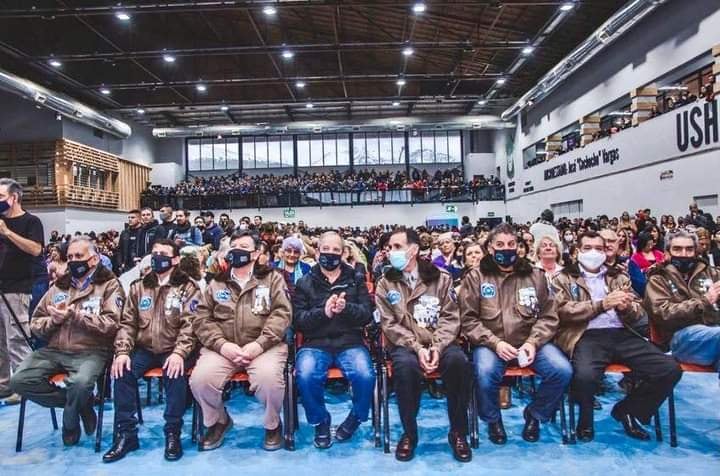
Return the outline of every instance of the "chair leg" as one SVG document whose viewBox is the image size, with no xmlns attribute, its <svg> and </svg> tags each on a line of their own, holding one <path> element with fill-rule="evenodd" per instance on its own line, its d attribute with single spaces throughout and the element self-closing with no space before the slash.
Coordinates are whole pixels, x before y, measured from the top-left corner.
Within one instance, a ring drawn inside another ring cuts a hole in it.
<svg viewBox="0 0 720 476">
<path fill-rule="evenodd" d="M 384 364 L 381 365 L 381 393 L 383 404 L 383 413 L 382 417 L 383 421 L 383 450 L 386 454 L 390 453 L 390 439 L 389 416 L 389 403 L 387 371 L 387 366 Z"/>
<path fill-rule="evenodd" d="M 470 417 L 471 447 L 475 449 L 479 448 L 479 426 L 478 422 L 477 399 L 477 391 L 475 382 L 473 377 L 473 381 L 471 386 L 470 405 L 469 414 L 470 412 Z"/>
<path fill-rule="evenodd" d="M 163 403 L 164 399 L 164 384 L 163 379 L 161 376 L 158 380 L 159 383 L 158 398 L 159 403 Z"/>
<path fill-rule="evenodd" d="M 142 425 L 144 422 L 142 412 L 142 403 L 141 399 L 140 394 L 139 384 L 137 384 L 136 389 L 136 404 L 138 423 Z M 149 381 L 148 384 L 149 386 Z"/>
<path fill-rule="evenodd" d="M 294 437 L 296 422 L 295 424 L 296 418 L 295 414 L 296 410 L 295 403 L 295 391 L 294 370 L 291 364 L 287 364 L 284 371 L 284 375 L 286 383 L 285 390 L 285 394 L 283 402 L 284 417 L 285 423 L 284 431 L 285 449 L 289 451 L 295 451 L 295 441 Z"/>
<path fill-rule="evenodd" d="M 58 424 L 57 419 L 56 410 L 54 407 L 50 409 L 52 425 L 53 425 L 53 430 L 57 431 L 58 429 Z"/>
<path fill-rule="evenodd" d="M 22 449 L 22 444 L 24 428 L 24 424 L 26 407 L 27 400 L 25 397 L 21 397 L 21 402 L 20 404 L 19 415 L 17 432 L 16 445 L 16 452 L 20 452 Z"/>
<path fill-rule="evenodd" d="M 654 421 L 654 425 L 656 437 L 656 441 L 661 442 L 663 441 L 662 430 L 660 415 L 659 409 L 658 409 L 655 414 L 653 419 Z"/>
<path fill-rule="evenodd" d="M 196 438 L 199 451 L 202 451 L 201 442 L 203 437 L 204 429 L 203 424 L 203 420 L 202 407 L 198 404 L 196 400 L 194 400 L 194 405 L 197 410 L 197 417 L 198 421 L 197 428 L 197 436 Z"/>
<path fill-rule="evenodd" d="M 151 384 L 152 380 L 151 378 L 147 378 L 145 379 L 146 383 L 146 406 L 150 406 L 151 404 Z"/>
<path fill-rule="evenodd" d="M 196 443 L 197 441 L 197 408 L 194 400 L 193 398 L 192 405 L 191 430 L 191 439 L 192 443 Z"/>
<path fill-rule="evenodd" d="M 105 378 L 103 378 L 102 385 L 100 391 L 101 397 L 98 412 L 98 416 L 96 433 L 95 448 L 94 448 L 96 453 L 100 452 L 101 447 L 102 433 L 102 429 L 104 413 L 105 399 L 107 395 L 107 387 L 108 389 L 107 381 L 108 381 L 107 377 L 110 371 L 110 366 L 108 365 L 105 370 Z"/>
<path fill-rule="evenodd" d="M 674 391 L 671 391 L 668 400 L 668 404 L 670 435 L 670 445 L 674 448 L 678 446 L 677 439 L 676 417 L 674 395 Z"/>
<path fill-rule="evenodd" d="M 564 393 L 561 399 L 559 410 L 562 440 L 563 445 L 567 445 L 569 442 L 568 430 L 565 409 L 565 395 Z"/>
<path fill-rule="evenodd" d="M 577 443 L 576 437 L 575 414 L 575 404 L 571 396 L 569 394 L 568 398 L 569 420 L 569 433 L 570 435 L 569 444 L 573 445 Z"/>
<path fill-rule="evenodd" d="M 376 377 L 376 382 L 373 394 L 372 416 L 372 420 L 374 439 L 374 444 L 375 448 L 379 448 L 382 446 L 381 427 L 381 421 L 380 386 L 377 381 L 378 380 Z"/>
</svg>

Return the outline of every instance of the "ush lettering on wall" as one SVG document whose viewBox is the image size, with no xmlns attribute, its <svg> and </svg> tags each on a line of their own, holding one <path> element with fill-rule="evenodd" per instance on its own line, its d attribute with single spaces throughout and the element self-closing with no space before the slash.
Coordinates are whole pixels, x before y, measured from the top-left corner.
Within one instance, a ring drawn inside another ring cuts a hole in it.
<svg viewBox="0 0 720 476">
<path fill-rule="evenodd" d="M 676 114 L 676 142 L 678 150 L 681 152 L 687 151 L 689 147 L 696 148 L 718 142 L 718 102 L 717 101 L 699 103 L 690 109 L 680 112 Z"/>
</svg>

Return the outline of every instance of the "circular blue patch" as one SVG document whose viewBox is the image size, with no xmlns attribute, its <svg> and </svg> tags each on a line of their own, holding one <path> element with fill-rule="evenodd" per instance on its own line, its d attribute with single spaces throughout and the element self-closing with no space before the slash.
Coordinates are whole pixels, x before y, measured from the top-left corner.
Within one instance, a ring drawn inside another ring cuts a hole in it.
<svg viewBox="0 0 720 476">
<path fill-rule="evenodd" d="M 496 296 L 496 287 L 494 284 L 490 283 L 482 283 L 480 290 L 482 298 L 489 299 L 495 298 Z"/>
<path fill-rule="evenodd" d="M 198 299 L 192 299 L 189 304 L 189 310 L 194 313 L 196 312 L 198 307 L 199 301 Z"/>
<path fill-rule="evenodd" d="M 231 294 L 229 290 L 227 289 L 223 289 L 218 291 L 215 293 L 215 299 L 219 302 L 227 302 L 230 300 Z"/>
<path fill-rule="evenodd" d="M 152 301 L 153 301 L 151 296 L 143 296 L 140 300 L 139 305 L 139 309 L 140 311 L 144 311 L 149 310 L 152 306 Z"/>
<path fill-rule="evenodd" d="M 387 299 L 389 303 L 389 304 L 394 305 L 399 303 L 401 299 L 401 295 L 398 291 L 394 290 L 391 290 L 387 295 Z"/>
</svg>

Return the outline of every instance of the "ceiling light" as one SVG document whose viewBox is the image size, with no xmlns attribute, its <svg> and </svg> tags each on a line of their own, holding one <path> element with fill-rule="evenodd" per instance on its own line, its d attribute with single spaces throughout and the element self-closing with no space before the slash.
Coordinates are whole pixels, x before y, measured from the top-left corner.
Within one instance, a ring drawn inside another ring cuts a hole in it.
<svg viewBox="0 0 720 476">
<path fill-rule="evenodd" d="M 111 90 L 107 88 L 101 88 L 100 91 L 103 95 L 109 95 L 111 94 Z"/>
<path fill-rule="evenodd" d="M 567 2 L 560 6 L 560 10 L 563 11 L 568 11 L 573 9 L 574 8 L 574 4 L 571 2 Z"/>
<path fill-rule="evenodd" d="M 411 47 L 407 47 L 402 50 L 402 54 L 405 56 L 410 56 L 414 54 L 414 49 Z"/>
<path fill-rule="evenodd" d="M 419 14 L 420 14 L 426 11 L 426 5 L 422 2 L 418 2 L 412 8 L 414 13 Z"/>
<path fill-rule="evenodd" d="M 121 20 L 122 21 L 129 21 L 131 17 L 130 16 L 128 13 L 124 12 L 117 12 L 115 15 L 117 19 Z"/>
<path fill-rule="evenodd" d="M 308 109 L 310 109 L 314 108 L 314 104 L 312 103 L 306 103 L 305 107 Z"/>
<path fill-rule="evenodd" d="M 400 106 L 400 102 L 398 101 L 394 101 L 392 104 L 392 106 L 396 107 Z"/>
<path fill-rule="evenodd" d="M 263 11 L 264 14 L 268 16 L 274 16 L 277 12 L 276 8 L 272 6 L 265 6 L 262 11 Z"/>
<path fill-rule="evenodd" d="M 57 121 L 61 121 L 62 119 L 62 115 L 58 113 L 57 113 L 55 117 Z"/>
<path fill-rule="evenodd" d="M 527 46 L 522 49 L 522 54 L 527 55 L 533 53 L 534 49 L 534 47 L 532 46 Z"/>
<path fill-rule="evenodd" d="M 406 84 L 406 80 L 402 78 L 401 78 L 397 80 L 396 83 L 399 86 L 404 86 Z"/>
<path fill-rule="evenodd" d="M 296 87 L 299 89 L 303 89 L 306 85 L 306 83 L 302 81 L 297 81 L 296 83 Z"/>
<path fill-rule="evenodd" d="M 283 50 L 282 55 L 283 58 L 288 60 L 293 58 L 294 57 L 294 53 L 292 51 L 288 50 Z"/>
<path fill-rule="evenodd" d="M 224 105 L 220 107 L 221 111 L 226 112 L 229 110 L 229 107 L 225 105 Z"/>
<path fill-rule="evenodd" d="M 62 63 L 59 61 L 55 59 L 51 60 L 49 62 L 50 65 L 56 68 L 58 68 L 62 66 Z"/>
<path fill-rule="evenodd" d="M 167 63 L 174 63 L 176 60 L 175 56 L 168 54 L 164 54 L 163 56 L 163 60 Z"/>
<path fill-rule="evenodd" d="M 145 110 L 141 108 L 138 108 L 136 112 L 141 115 L 145 114 Z"/>
<path fill-rule="evenodd" d="M 197 84 L 196 86 L 196 90 L 199 92 L 206 92 L 207 90 L 207 89 L 206 85 L 202 84 Z"/>
<path fill-rule="evenodd" d="M 487 101 L 483 99 L 479 100 L 478 100 L 477 104 L 481 106 L 483 106 L 487 104 Z"/>
<path fill-rule="evenodd" d="M 497 85 L 504 85 L 506 83 L 506 79 L 504 78 L 498 78 L 496 82 Z"/>
</svg>

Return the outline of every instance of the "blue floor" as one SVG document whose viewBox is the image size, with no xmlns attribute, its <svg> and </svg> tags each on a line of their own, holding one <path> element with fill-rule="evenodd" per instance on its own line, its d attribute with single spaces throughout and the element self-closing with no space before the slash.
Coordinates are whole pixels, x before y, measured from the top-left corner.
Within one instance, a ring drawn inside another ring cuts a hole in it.
<svg viewBox="0 0 720 476">
<path fill-rule="evenodd" d="M 236 424 L 222 448 L 200 454 L 189 441 L 190 411 L 186 419 L 184 439 L 185 455 L 181 461 L 170 463 L 163 460 L 162 405 L 156 403 L 144 409 L 145 423 L 140 432 L 141 450 L 114 464 L 106 465 L 101 462 L 101 455 L 93 452 L 94 439 L 84 436 L 79 447 L 63 448 L 59 431 L 53 433 L 48 410 L 29 403 L 23 453 L 14 452 L 18 407 L 0 407 L 0 475 L 85 475 L 128 474 L 133 470 L 145 475 L 219 474 L 315 476 L 349 471 L 353 474 L 387 474 L 420 475 L 450 473 L 456 474 L 573 475 L 591 476 L 671 474 L 694 475 L 720 475 L 720 392 L 717 375 L 686 374 L 676 389 L 678 414 L 679 448 L 671 448 L 667 441 L 667 412 L 665 406 L 662 413 L 666 442 L 636 442 L 626 437 L 609 415 L 612 403 L 621 396 L 612 379 L 611 390 L 600 398 L 604 408 L 596 414 L 596 439 L 593 443 L 565 446 L 561 445 L 559 427 L 551 424 L 543 426 L 541 442 L 531 445 L 520 438 L 523 401 L 515 393 L 512 408 L 503 412 L 510 442 L 503 447 L 494 446 L 486 439 L 486 427 L 481 423 L 481 442 L 470 464 L 461 464 L 453 460 L 447 444 L 447 420 L 444 401 L 425 396 L 419 417 L 420 443 L 415 460 L 408 463 L 397 462 L 393 456 L 373 447 L 371 426 L 364 423 L 352 443 L 338 444 L 322 452 L 312 446 L 312 429 L 305 422 L 302 408 L 300 412 L 301 428 L 297 436 L 297 449 L 294 453 L 282 450 L 271 453 L 259 449 L 263 432 L 259 425 L 261 413 L 259 404 L 239 391 L 234 392 L 228 408 Z M 335 424 L 341 422 L 349 409 L 349 399 L 344 395 L 328 395 L 329 407 Z M 112 404 L 107 404 L 102 451 L 107 449 L 111 441 Z M 391 402 L 391 431 L 394 446 L 401 432 L 395 403 Z"/>
</svg>

